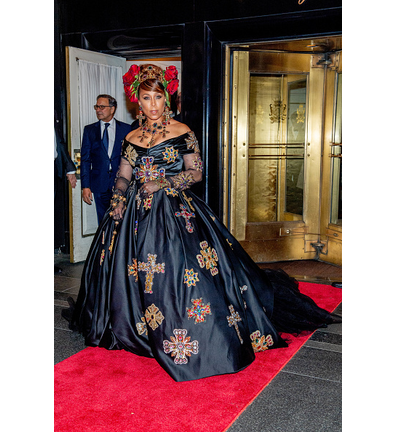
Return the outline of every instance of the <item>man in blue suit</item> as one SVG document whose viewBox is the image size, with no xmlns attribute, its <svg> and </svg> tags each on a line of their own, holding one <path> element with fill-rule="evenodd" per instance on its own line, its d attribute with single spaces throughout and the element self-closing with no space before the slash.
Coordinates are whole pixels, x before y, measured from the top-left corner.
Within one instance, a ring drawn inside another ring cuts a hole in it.
<svg viewBox="0 0 396 432">
<path fill-rule="evenodd" d="M 98 222 L 100 223 L 106 211 L 109 207 L 112 194 L 112 190 L 117 172 L 119 166 L 123 139 L 131 130 L 131 125 L 124 123 L 113 118 L 117 107 L 117 101 L 110 95 L 102 94 L 97 97 L 95 109 L 98 122 L 85 126 L 84 131 L 81 149 L 81 155 L 80 174 L 83 201 L 89 205 L 92 204 L 94 193 Z"/>
</svg>

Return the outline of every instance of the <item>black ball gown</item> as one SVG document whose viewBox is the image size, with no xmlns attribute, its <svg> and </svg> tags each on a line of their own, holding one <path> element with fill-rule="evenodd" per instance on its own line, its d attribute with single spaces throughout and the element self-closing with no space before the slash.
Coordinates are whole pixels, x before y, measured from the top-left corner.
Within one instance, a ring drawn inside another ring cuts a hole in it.
<svg viewBox="0 0 396 432">
<path fill-rule="evenodd" d="M 70 326 L 83 334 L 87 345 L 104 347 L 108 349 L 123 349 L 142 356 L 153 357 L 177 382 L 240 371 L 254 361 L 255 352 L 287 346 L 277 332 L 297 332 L 307 329 L 312 330 L 338 320 L 336 316 L 320 308 L 309 298 L 299 293 L 297 283 L 281 271 L 261 271 L 208 206 L 188 188 L 202 177 L 202 164 L 197 141 L 192 131 L 175 138 L 168 139 L 150 148 L 143 148 L 124 140 L 120 169 L 115 183 L 114 205 L 124 199 L 126 208 L 122 221 L 113 220 L 110 207 L 103 219 L 94 238 L 84 266 L 81 285 Z M 146 181 L 162 178 L 165 187 L 150 196 L 140 194 L 140 188 Z"/>
</svg>

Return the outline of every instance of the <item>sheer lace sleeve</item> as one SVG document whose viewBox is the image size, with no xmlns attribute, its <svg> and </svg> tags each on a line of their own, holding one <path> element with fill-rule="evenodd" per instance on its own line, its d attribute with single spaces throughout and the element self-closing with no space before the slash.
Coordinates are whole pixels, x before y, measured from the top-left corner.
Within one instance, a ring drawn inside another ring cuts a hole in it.
<svg viewBox="0 0 396 432">
<path fill-rule="evenodd" d="M 133 176 L 133 171 L 137 154 L 136 155 L 131 153 L 131 146 L 130 146 L 123 150 L 119 168 L 115 181 L 111 203 L 113 211 L 117 208 L 121 208 L 121 211 L 124 207 L 124 204 L 126 200 L 125 195 Z"/>
<path fill-rule="evenodd" d="M 189 188 L 194 184 L 201 181 L 202 179 L 203 164 L 200 155 L 200 151 L 198 141 L 193 131 L 190 131 L 185 134 L 189 137 L 184 138 L 185 144 L 181 150 L 183 157 L 184 170 L 177 174 L 166 178 L 159 178 L 155 180 L 155 182 L 159 188 L 171 187 L 176 190 L 181 191 Z"/>
<path fill-rule="evenodd" d="M 189 154 L 185 154 L 183 157 L 185 170 L 176 175 L 168 178 L 173 188 L 180 191 L 189 188 L 194 184 L 202 180 L 202 161 L 199 153 L 193 153 Z"/>
<path fill-rule="evenodd" d="M 122 157 L 115 181 L 114 189 L 113 190 L 118 192 L 124 195 L 132 179 L 133 172 L 133 168 L 130 164 L 126 159 Z"/>
</svg>

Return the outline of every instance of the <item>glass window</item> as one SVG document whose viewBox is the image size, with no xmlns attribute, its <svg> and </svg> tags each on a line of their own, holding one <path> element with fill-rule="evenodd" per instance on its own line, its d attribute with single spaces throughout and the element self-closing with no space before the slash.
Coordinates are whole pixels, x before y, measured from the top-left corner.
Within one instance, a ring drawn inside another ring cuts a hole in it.
<svg viewBox="0 0 396 432">
<path fill-rule="evenodd" d="M 294 220 L 302 220 L 303 210 L 304 164 L 306 115 L 306 76 L 302 80 L 301 75 L 251 75 L 250 80 L 249 109 L 249 163 L 248 186 L 248 222 L 264 222 Z"/>
</svg>

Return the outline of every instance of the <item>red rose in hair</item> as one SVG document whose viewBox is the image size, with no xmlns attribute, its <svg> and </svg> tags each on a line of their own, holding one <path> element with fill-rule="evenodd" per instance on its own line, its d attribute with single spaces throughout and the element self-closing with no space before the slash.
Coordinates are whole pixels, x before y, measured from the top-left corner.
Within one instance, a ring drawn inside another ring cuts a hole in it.
<svg viewBox="0 0 396 432">
<path fill-rule="evenodd" d="M 138 99 L 135 94 L 132 94 L 130 98 L 130 101 L 133 103 L 137 103 L 139 102 Z"/>
<path fill-rule="evenodd" d="M 132 91 L 133 87 L 132 86 L 132 89 L 130 85 L 124 85 L 124 90 L 127 96 L 131 102 L 136 103 L 138 102 L 138 100 L 135 95 Z"/>
<path fill-rule="evenodd" d="M 166 89 L 167 91 L 170 95 L 174 94 L 177 90 L 178 89 L 179 81 L 178 79 L 173 79 L 168 85 Z"/>
<path fill-rule="evenodd" d="M 128 84 L 128 86 L 132 84 L 135 79 L 135 77 L 133 77 L 129 70 L 123 77 L 123 83 L 126 87 Z"/>
<path fill-rule="evenodd" d="M 172 65 L 172 66 L 167 67 L 165 73 L 165 79 L 166 81 L 170 81 L 177 78 L 178 74 L 177 68 L 176 67 Z"/>
<path fill-rule="evenodd" d="M 128 71 L 123 77 L 123 84 L 126 85 L 130 85 L 134 82 L 136 78 L 135 76 L 139 73 L 140 67 L 137 65 L 133 64 Z"/>
<path fill-rule="evenodd" d="M 138 75 L 139 71 L 140 73 L 140 66 L 135 64 L 134 64 L 130 67 L 130 71 L 132 71 L 132 72 L 135 76 Z"/>
</svg>

